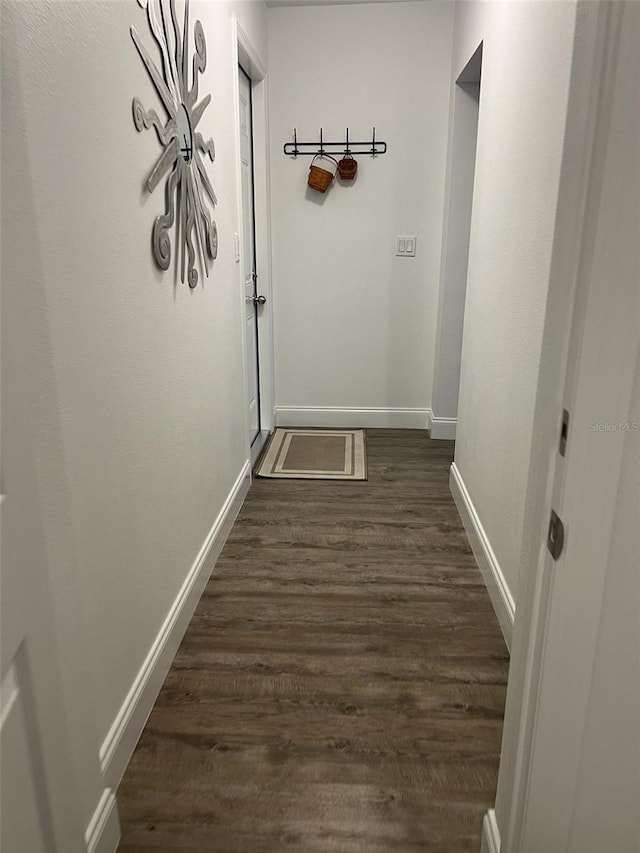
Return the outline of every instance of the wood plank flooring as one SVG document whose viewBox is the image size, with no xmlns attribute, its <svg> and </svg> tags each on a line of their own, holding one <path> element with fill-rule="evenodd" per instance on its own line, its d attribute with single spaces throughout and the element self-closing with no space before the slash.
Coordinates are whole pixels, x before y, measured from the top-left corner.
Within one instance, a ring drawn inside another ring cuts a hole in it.
<svg viewBox="0 0 640 853">
<path fill-rule="evenodd" d="M 123 832 L 119 853 L 277 853 L 381 853 L 423 851 L 430 853 L 479 853 L 482 818 L 495 796 L 508 663 L 507 651 L 447 485 L 453 443 L 430 440 L 424 431 L 367 430 L 368 482 L 255 481 L 179 650 L 117 795 Z"/>
</svg>

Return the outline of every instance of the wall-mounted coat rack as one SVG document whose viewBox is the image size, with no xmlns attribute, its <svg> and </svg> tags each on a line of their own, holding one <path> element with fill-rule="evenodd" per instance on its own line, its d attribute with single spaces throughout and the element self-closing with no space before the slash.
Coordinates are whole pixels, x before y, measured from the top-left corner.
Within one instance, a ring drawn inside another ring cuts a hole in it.
<svg viewBox="0 0 640 853">
<path fill-rule="evenodd" d="M 295 157 L 302 155 L 344 154 L 345 156 L 357 154 L 375 156 L 386 153 L 387 149 L 387 143 L 376 139 L 376 128 L 373 126 L 371 141 L 349 141 L 349 129 L 346 128 L 345 140 L 338 142 L 325 141 L 323 137 L 323 129 L 320 127 L 319 142 L 300 142 L 297 138 L 297 128 L 293 130 L 293 142 L 285 143 L 283 149 L 285 155 Z"/>
</svg>

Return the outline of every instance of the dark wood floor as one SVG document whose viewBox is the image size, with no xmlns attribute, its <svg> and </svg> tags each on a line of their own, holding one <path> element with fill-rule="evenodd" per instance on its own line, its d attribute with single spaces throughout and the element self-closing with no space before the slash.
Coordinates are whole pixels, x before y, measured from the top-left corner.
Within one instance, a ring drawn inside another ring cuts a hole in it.
<svg viewBox="0 0 640 853">
<path fill-rule="evenodd" d="M 434 853 L 479 852 L 483 813 L 494 803 L 508 663 L 507 652 L 447 486 L 453 443 L 433 441 L 422 431 L 368 430 L 368 482 L 255 481 L 179 650 L 117 795 L 123 832 L 119 853 L 214 853 L 280 853 L 427 851 Z"/>
</svg>

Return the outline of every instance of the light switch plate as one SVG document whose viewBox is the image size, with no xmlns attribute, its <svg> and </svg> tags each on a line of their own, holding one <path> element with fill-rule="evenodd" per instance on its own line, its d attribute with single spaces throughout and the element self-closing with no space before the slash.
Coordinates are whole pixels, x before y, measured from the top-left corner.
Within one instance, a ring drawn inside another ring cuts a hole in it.
<svg viewBox="0 0 640 853">
<path fill-rule="evenodd" d="M 396 256 L 403 257 L 415 257 L 416 249 L 416 243 L 417 239 L 415 235 L 396 236 Z"/>
<path fill-rule="evenodd" d="M 240 263 L 240 238 L 238 233 L 234 233 L 234 249 L 235 263 Z"/>
</svg>

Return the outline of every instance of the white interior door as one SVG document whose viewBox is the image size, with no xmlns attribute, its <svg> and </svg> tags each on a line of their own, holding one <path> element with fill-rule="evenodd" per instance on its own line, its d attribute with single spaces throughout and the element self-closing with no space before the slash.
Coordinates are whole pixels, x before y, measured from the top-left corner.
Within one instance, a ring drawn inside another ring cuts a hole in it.
<svg viewBox="0 0 640 853">
<path fill-rule="evenodd" d="M 504 846 L 519 853 L 629 853 L 640 850 L 638 803 L 640 796 L 640 540 L 640 286 L 640 161 L 638 156 L 640 133 L 640 56 L 637 47 L 640 30 L 640 3 L 611 4 L 605 70 L 599 98 L 597 125 L 583 237 L 577 299 L 571 338 L 564 404 L 569 413 L 566 456 L 558 456 L 552 502 L 565 530 L 564 548 L 555 561 L 545 553 L 543 575 L 550 589 L 543 615 L 545 620 L 531 752 L 525 765 L 526 777 Z"/>
<path fill-rule="evenodd" d="M 251 80 L 239 65 L 239 110 L 241 154 L 242 208 L 243 233 L 242 238 L 242 258 L 244 281 L 247 371 L 247 382 L 250 441 L 252 447 L 260 435 L 260 389 L 258 335 L 258 325 L 260 304 L 264 298 L 258 294 L 258 276 L 256 271 L 253 144 Z"/>
<path fill-rule="evenodd" d="M 1 626 L 0 747 L 2 756 L 0 778 L 0 849 L 5 853 L 86 853 L 83 822 L 72 765 L 58 677 L 52 607 L 39 508 L 27 405 L 22 396 L 23 375 L 19 364 L 12 363 L 11 331 L 3 340 L 2 468 L 1 525 L 1 563 L 2 567 Z"/>
</svg>

